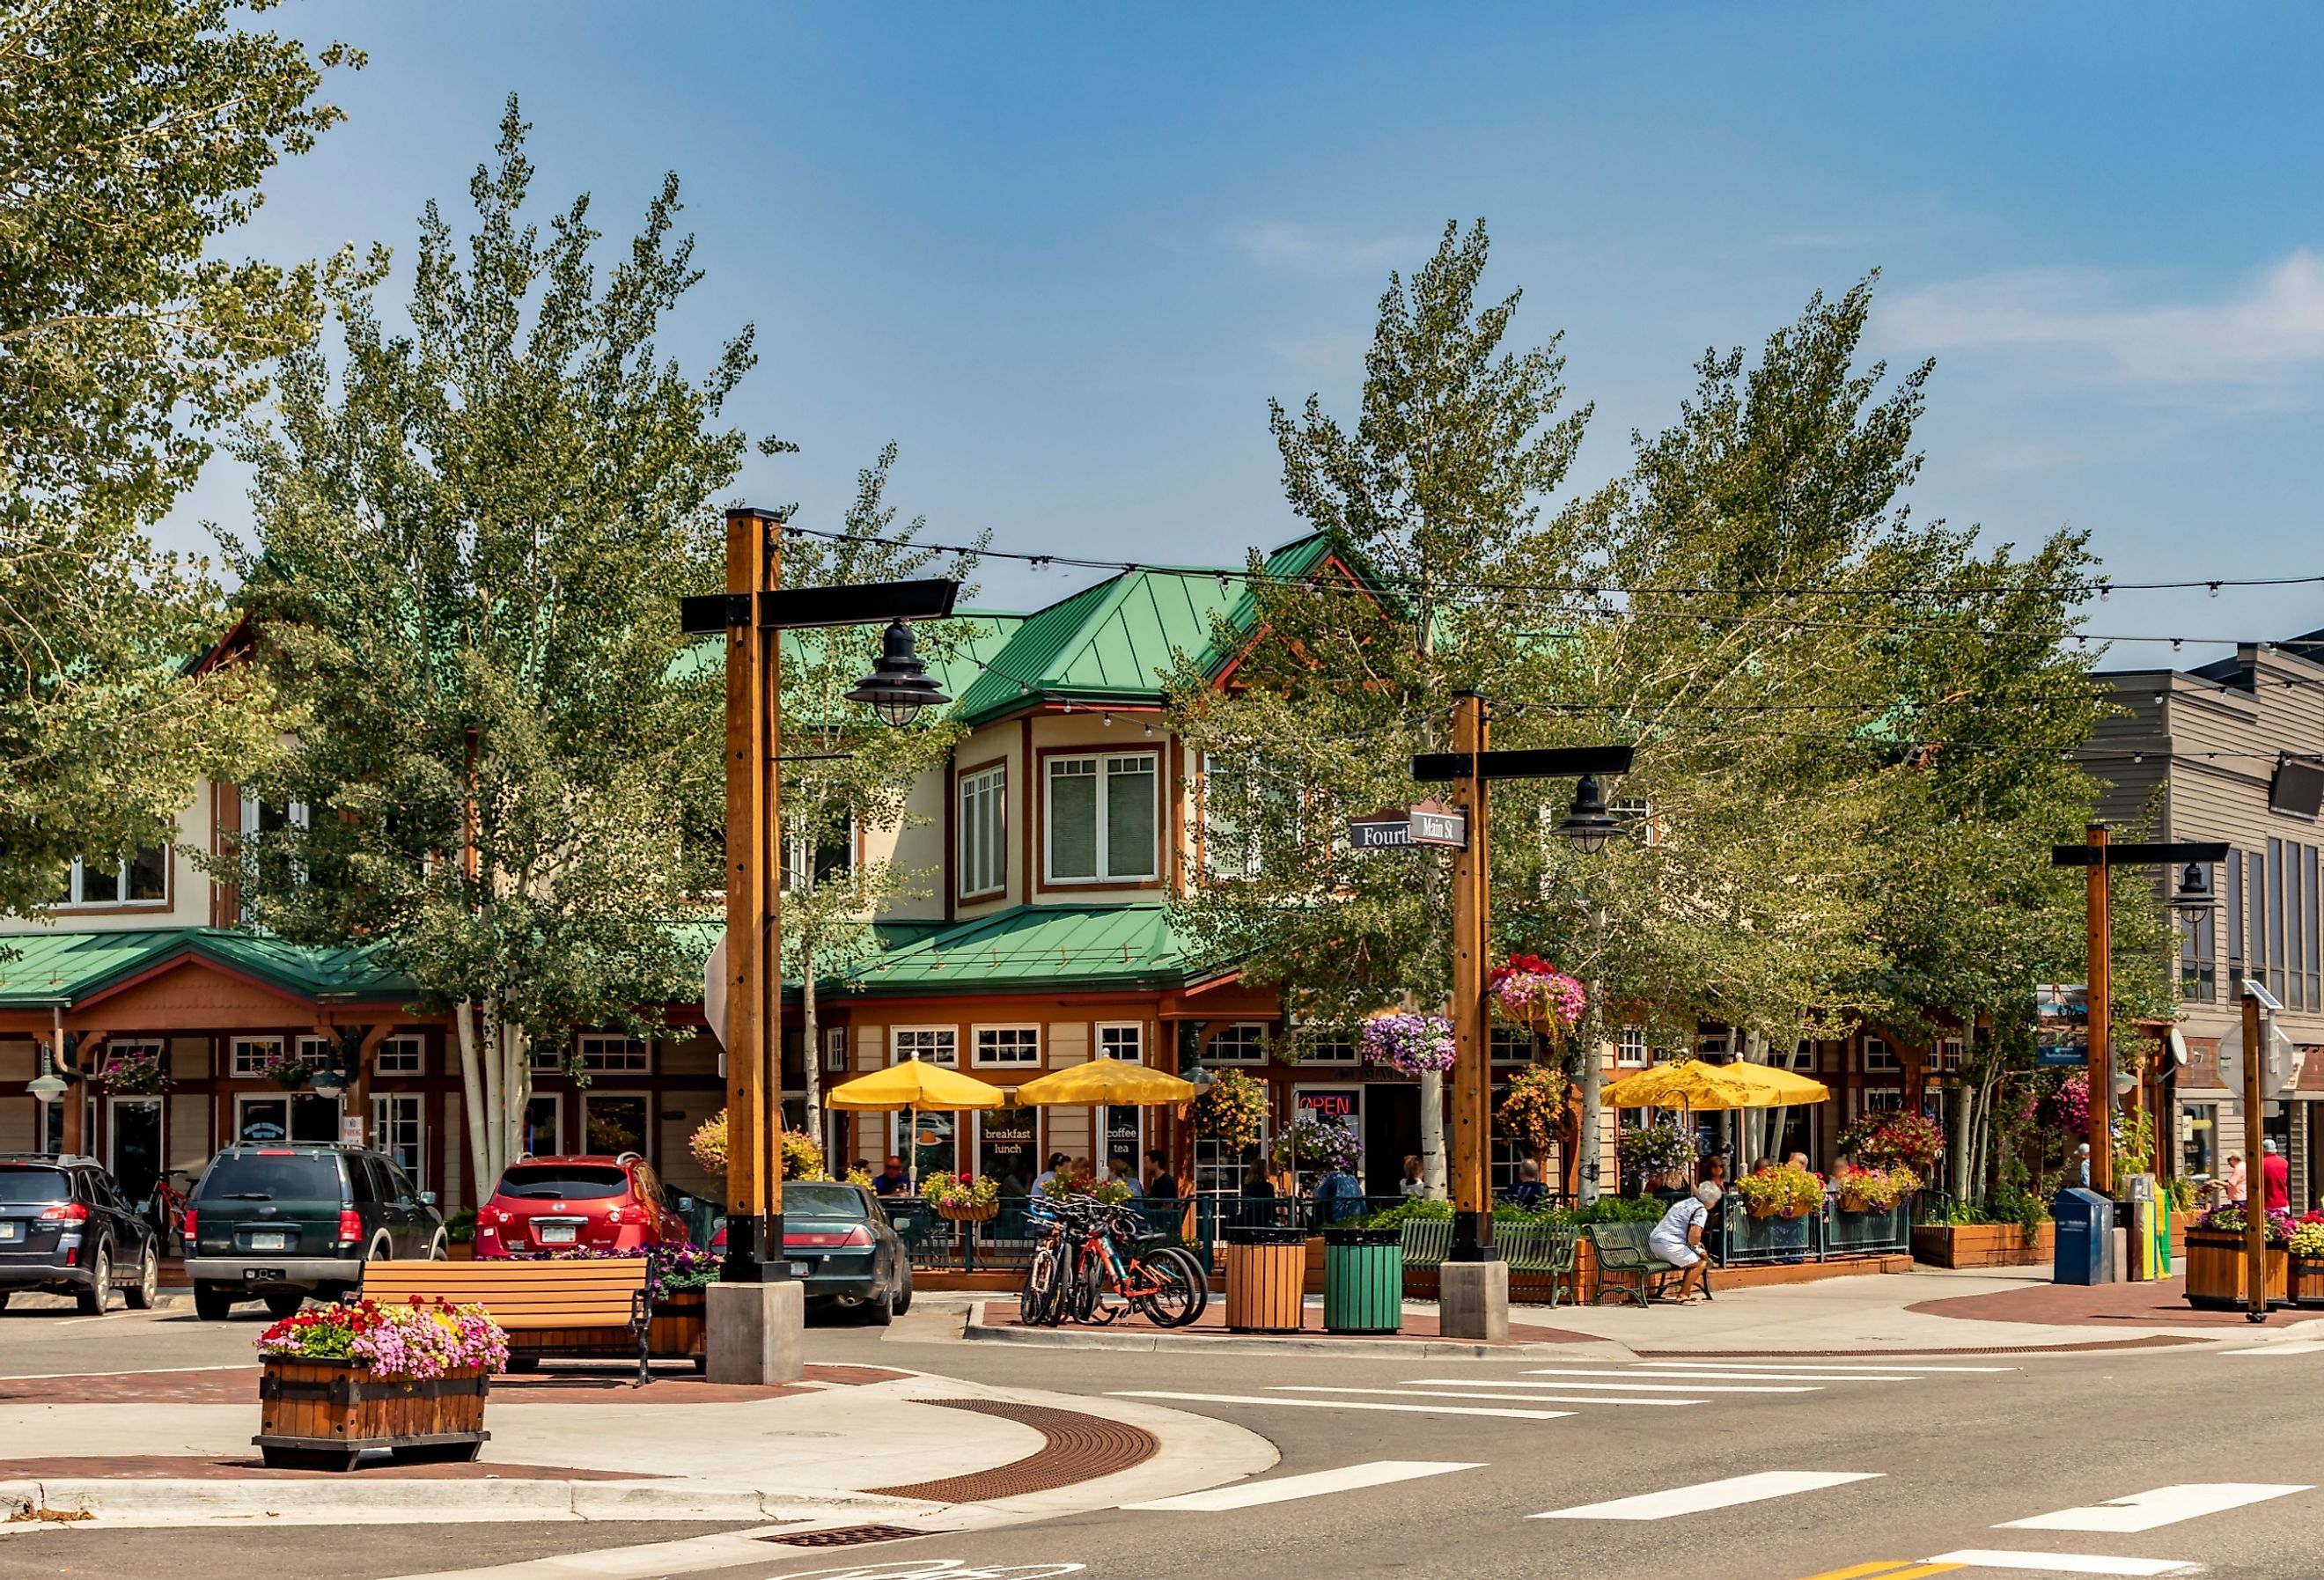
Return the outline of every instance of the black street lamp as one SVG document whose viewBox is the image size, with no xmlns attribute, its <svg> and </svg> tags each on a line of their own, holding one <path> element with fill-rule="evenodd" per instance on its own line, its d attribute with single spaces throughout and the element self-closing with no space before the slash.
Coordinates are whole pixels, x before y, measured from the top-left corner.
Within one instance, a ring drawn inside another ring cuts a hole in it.
<svg viewBox="0 0 2324 1580">
<path fill-rule="evenodd" d="M 2219 909 L 2219 901 L 2211 882 L 2209 864 L 2199 862 L 2188 862 L 2182 870 L 2177 892 L 2172 896 L 2172 906 L 2190 926 L 2200 924 L 2205 917 L 2214 913 Z"/>
<path fill-rule="evenodd" d="M 926 666 L 917 656 L 913 629 L 908 623 L 898 619 L 888 625 L 883 637 L 882 651 L 872 672 L 844 695 L 844 700 L 870 705 L 887 724 L 899 727 L 908 725 L 925 707 L 946 706 L 952 699 L 925 673 Z"/>
<path fill-rule="evenodd" d="M 1570 810 L 1555 829 L 1581 854 L 1592 856 L 1601 852 L 1618 829 L 1617 822 L 1608 810 L 1597 775 L 1584 773 L 1579 780 Z"/>
</svg>

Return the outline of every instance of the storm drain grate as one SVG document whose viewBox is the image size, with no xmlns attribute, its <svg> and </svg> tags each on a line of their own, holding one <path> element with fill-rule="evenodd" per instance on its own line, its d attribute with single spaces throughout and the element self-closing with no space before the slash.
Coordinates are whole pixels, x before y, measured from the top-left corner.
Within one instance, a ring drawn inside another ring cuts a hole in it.
<svg viewBox="0 0 2324 1580">
<path fill-rule="evenodd" d="M 868 1489 L 876 1494 L 948 1503 L 971 1502 L 1035 1493 L 1092 1480 L 1140 1465 L 1159 1451 L 1158 1439 L 1142 1428 L 1107 1418 L 1057 1409 L 983 1399 L 954 1399 L 915 1401 L 1012 1419 L 1043 1433 L 1044 1447 L 1023 1458 L 992 1469 L 918 1483 Z"/>
<path fill-rule="evenodd" d="M 929 1533 L 900 1527 L 877 1523 L 816 1530 L 790 1535 L 773 1535 L 756 1538 L 764 1542 L 810 1548 L 836 1548 L 917 1538 Z"/>
</svg>

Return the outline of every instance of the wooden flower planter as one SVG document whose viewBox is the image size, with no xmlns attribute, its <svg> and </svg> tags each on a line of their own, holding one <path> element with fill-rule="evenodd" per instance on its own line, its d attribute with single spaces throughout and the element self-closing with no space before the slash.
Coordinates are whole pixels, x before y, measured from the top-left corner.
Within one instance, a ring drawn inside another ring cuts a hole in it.
<svg viewBox="0 0 2324 1580">
<path fill-rule="evenodd" d="M 482 1426 L 491 1380 L 482 1370 L 418 1381 L 375 1381 L 365 1364 L 267 1356 L 260 1381 L 261 1433 L 253 1439 L 268 1467 L 352 1470 L 365 1449 L 387 1449 L 401 1462 L 475 1460 L 490 1434 Z"/>
<path fill-rule="evenodd" d="M 704 1290 L 697 1289 L 668 1293 L 652 1304 L 649 1319 L 648 1351 L 653 1358 L 690 1360 L 698 1372 L 706 1369 L 706 1298 Z"/>
<path fill-rule="evenodd" d="M 2243 1234 L 2209 1230 L 2190 1230 L 2185 1249 L 2186 1298 L 2190 1305 L 2199 1309 L 2231 1310 L 2248 1307 L 2246 1243 Z M 2265 1252 L 2265 1299 L 2270 1306 L 2282 1306 L 2289 1302 L 2289 1258 L 2284 1248 L 2273 1246 Z"/>
<path fill-rule="evenodd" d="M 2308 1309 L 2324 1308 L 2324 1259 L 2294 1256 L 2289 1258 L 2287 1272 L 2289 1301 L 2292 1306 Z"/>
<path fill-rule="evenodd" d="M 997 1200 L 980 1205 L 949 1202 L 936 1204 L 937 1215 L 948 1221 L 957 1223 L 981 1223 L 991 1221 L 998 1215 L 1000 1204 Z"/>
<path fill-rule="evenodd" d="M 1958 1269 L 2035 1265 L 2053 1260 L 2055 1224 L 2043 1221 L 2029 1242 L 2020 1224 L 1914 1224 L 1910 1234 L 1914 1260 L 1925 1264 Z"/>
</svg>

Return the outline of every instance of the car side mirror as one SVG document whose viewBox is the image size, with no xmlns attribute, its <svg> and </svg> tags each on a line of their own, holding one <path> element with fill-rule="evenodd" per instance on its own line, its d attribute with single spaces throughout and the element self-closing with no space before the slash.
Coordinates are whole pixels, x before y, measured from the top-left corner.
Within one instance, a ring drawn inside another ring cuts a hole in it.
<svg viewBox="0 0 2324 1580">
<path fill-rule="evenodd" d="M 677 1210 L 681 1213 L 687 1213 L 693 1211 L 696 1206 L 696 1201 L 693 1197 L 681 1195 L 678 1197 Z"/>
<path fill-rule="evenodd" d="M 430 1207 L 438 1206 L 438 1192 L 430 1190 L 424 1190 L 420 1193 L 419 1200 L 424 1205 Z"/>
</svg>

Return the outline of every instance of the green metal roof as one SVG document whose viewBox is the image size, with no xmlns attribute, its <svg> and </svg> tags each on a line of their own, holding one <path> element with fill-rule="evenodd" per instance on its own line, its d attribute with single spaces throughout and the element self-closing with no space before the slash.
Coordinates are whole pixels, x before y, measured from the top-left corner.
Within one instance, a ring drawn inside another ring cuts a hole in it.
<svg viewBox="0 0 2324 1580">
<path fill-rule="evenodd" d="M 1086 991 L 1098 988 L 1154 988 L 1183 985 L 1191 968 L 1185 943 L 1170 926 L 1163 905 L 1122 906 L 1021 906 L 953 927 L 845 970 L 835 985 L 837 993 L 878 996 L 926 996 L 1019 991 Z"/>
<path fill-rule="evenodd" d="M 327 995 L 352 994 L 364 1001 L 410 997 L 416 990 L 410 980 L 372 963 L 373 947 L 307 947 L 260 935 L 208 927 L 97 932 L 45 931 L 0 937 L 0 1006 L 21 1008 L 74 1003 L 121 981 L 180 957 L 193 957 L 245 975 L 310 1003 Z"/>
</svg>

